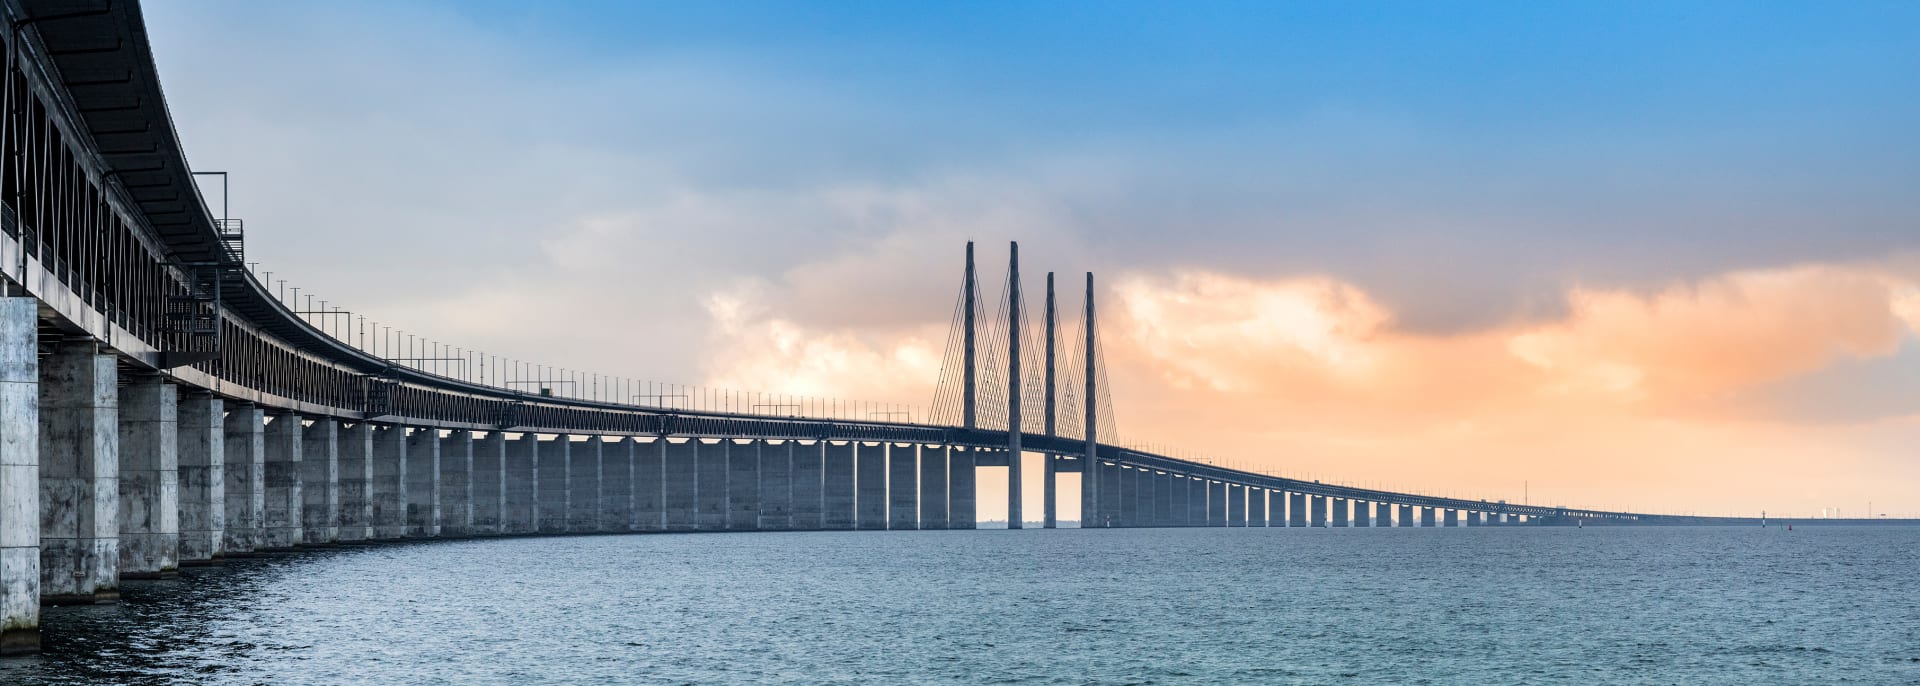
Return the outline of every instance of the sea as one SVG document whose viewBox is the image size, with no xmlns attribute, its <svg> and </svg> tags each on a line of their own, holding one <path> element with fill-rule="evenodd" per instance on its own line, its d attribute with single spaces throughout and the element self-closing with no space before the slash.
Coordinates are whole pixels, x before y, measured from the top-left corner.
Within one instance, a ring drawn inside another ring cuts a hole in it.
<svg viewBox="0 0 1920 686">
<path fill-rule="evenodd" d="M 1776 527 L 1653 527 L 1388 529 L 1105 529 L 667 534 L 454 540 L 338 548 L 228 560 L 220 567 L 188 568 L 176 580 L 124 582 L 120 604 L 44 609 L 42 655 L 0 660 L 0 684 L 732 684 L 1920 684 L 1920 527 Z"/>
</svg>

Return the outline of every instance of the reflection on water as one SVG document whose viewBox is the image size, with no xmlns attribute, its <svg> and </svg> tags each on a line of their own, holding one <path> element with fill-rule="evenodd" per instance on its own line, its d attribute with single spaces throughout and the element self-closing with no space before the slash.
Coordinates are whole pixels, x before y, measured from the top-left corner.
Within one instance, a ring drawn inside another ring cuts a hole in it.
<svg viewBox="0 0 1920 686">
<path fill-rule="evenodd" d="M 937 682 L 1148 683 L 1701 683 L 1920 683 L 1920 597 L 1911 586 L 1920 561 L 1920 528 L 1805 528 L 1789 533 L 1781 529 L 1111 530 L 704 534 L 472 540 L 340 549 L 230 561 L 225 568 L 189 569 L 178 581 L 126 582 L 120 605 L 45 609 L 43 656 L 0 661 L 0 683 L 687 683 L 790 681 L 888 684 Z"/>
</svg>

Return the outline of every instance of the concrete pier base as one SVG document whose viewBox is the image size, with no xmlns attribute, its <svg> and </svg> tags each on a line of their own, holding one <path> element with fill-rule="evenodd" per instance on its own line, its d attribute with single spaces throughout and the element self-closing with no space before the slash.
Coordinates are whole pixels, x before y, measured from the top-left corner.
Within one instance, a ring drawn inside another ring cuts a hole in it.
<svg viewBox="0 0 1920 686">
<path fill-rule="evenodd" d="M 38 338 L 38 301 L 30 297 L 0 297 L 0 655 L 28 654 L 39 651 L 40 583 L 40 520 L 39 447 L 40 418 Z"/>
<path fill-rule="evenodd" d="M 759 483 L 760 506 L 758 528 L 762 530 L 787 530 L 791 528 L 793 494 L 792 441 L 762 442 L 758 447 L 760 456 Z"/>
<path fill-rule="evenodd" d="M 440 438 L 436 429 L 415 427 L 407 436 L 405 446 L 406 474 L 406 535 L 411 538 L 427 538 L 439 536 L 441 531 L 440 492 Z"/>
<path fill-rule="evenodd" d="M 883 530 L 887 528 L 887 445 L 883 443 L 855 443 L 856 476 L 856 528 L 863 530 Z"/>
<path fill-rule="evenodd" d="M 1191 479 L 1184 475 L 1170 475 L 1171 481 L 1169 488 L 1172 508 L 1173 526 L 1184 527 L 1190 527 L 1195 525 L 1193 512 Z"/>
<path fill-rule="evenodd" d="M 559 435 L 550 440 L 541 440 L 536 452 L 538 476 L 535 480 L 538 513 L 536 519 L 539 533 L 546 534 L 568 533 L 570 492 L 569 479 L 572 447 L 569 436 Z"/>
<path fill-rule="evenodd" d="M 1102 526 L 1111 527 L 1120 527 L 1125 526 L 1123 510 L 1125 499 L 1121 465 L 1101 459 L 1096 461 L 1100 483 L 1100 515 L 1102 519 Z"/>
<path fill-rule="evenodd" d="M 340 521 L 339 496 L 339 423 L 331 419 L 320 417 L 307 426 L 301 439 L 302 456 L 300 461 L 301 493 L 303 502 L 302 531 L 304 544 L 313 545 L 331 544 L 339 540 Z"/>
<path fill-rule="evenodd" d="M 1391 507 L 1388 503 L 1380 502 L 1374 502 L 1372 505 L 1372 527 L 1388 527 L 1392 526 L 1392 516 Z"/>
<path fill-rule="evenodd" d="M 697 509 L 695 516 L 696 529 L 702 531 L 721 531 L 726 529 L 728 513 L 728 488 L 729 446 L 727 441 L 694 441 L 696 456 L 696 479 L 695 492 Z"/>
<path fill-rule="evenodd" d="M 887 528 L 894 530 L 911 530 L 919 528 L 918 495 L 918 449 L 914 444 L 893 444 L 888 447 L 888 517 Z"/>
<path fill-rule="evenodd" d="M 604 442 L 600 437 L 592 436 L 583 441 L 571 441 L 568 447 L 569 457 L 567 481 L 568 499 L 568 532 L 573 533 L 601 532 L 603 504 L 601 499 L 602 463 Z"/>
<path fill-rule="evenodd" d="M 1127 465 L 1117 465 L 1119 487 L 1117 491 L 1119 503 L 1118 513 L 1114 521 L 1114 526 L 1130 528 L 1140 526 L 1138 507 L 1139 470 Z"/>
<path fill-rule="evenodd" d="M 760 444 L 756 441 L 728 441 L 728 516 L 727 529 L 732 530 L 757 530 L 759 525 L 760 495 Z"/>
<path fill-rule="evenodd" d="M 954 449 L 949 451 L 949 476 L 948 481 L 949 529 L 975 529 L 977 525 L 977 509 L 975 451 L 967 449 Z"/>
<path fill-rule="evenodd" d="M 265 415 L 262 409 L 251 404 L 235 403 L 228 406 L 224 425 L 225 529 L 224 552 L 230 556 L 252 552 L 261 545 L 265 494 L 264 489 Z"/>
<path fill-rule="evenodd" d="M 666 527 L 665 507 L 666 503 L 666 467 L 663 450 L 667 442 L 663 439 L 656 439 L 649 442 L 637 443 L 635 447 L 634 488 L 635 528 L 641 531 L 663 531 Z"/>
<path fill-rule="evenodd" d="M 1434 508 L 1428 507 L 1418 507 L 1416 510 L 1417 522 L 1416 526 L 1421 527 L 1435 527 Z"/>
<path fill-rule="evenodd" d="M 1446 526 L 1453 527 L 1458 527 L 1462 526 L 1462 511 L 1457 509 L 1450 509 L 1446 511 Z"/>
<path fill-rule="evenodd" d="M 1287 506 L 1288 510 L 1287 519 L 1289 527 L 1307 527 L 1309 523 L 1310 512 L 1307 503 L 1307 495 L 1300 493 L 1287 493 Z"/>
<path fill-rule="evenodd" d="M 1244 528 L 1247 524 L 1247 487 L 1239 484 L 1228 484 L 1227 525 Z"/>
<path fill-rule="evenodd" d="M 184 565 L 210 564 L 223 556 L 226 502 L 224 467 L 224 405 L 222 400 L 206 393 L 189 393 L 178 398 L 177 410 L 178 464 L 178 512 L 180 536 L 179 562 Z"/>
<path fill-rule="evenodd" d="M 919 451 L 919 528 L 931 530 L 947 529 L 949 525 L 948 498 L 947 488 L 949 447 L 944 446 L 920 446 Z"/>
<path fill-rule="evenodd" d="M 373 433 L 371 424 L 359 422 L 352 425 L 337 428 L 338 517 L 339 521 L 337 540 L 344 542 L 358 542 L 372 538 L 372 513 L 371 486 L 373 478 Z"/>
<path fill-rule="evenodd" d="M 1226 525 L 1227 503 L 1226 484 L 1223 482 L 1208 480 L 1208 525 L 1217 527 Z"/>
<path fill-rule="evenodd" d="M 789 445 L 792 464 L 792 528 L 796 530 L 818 530 L 823 527 L 824 443 L 789 441 Z"/>
<path fill-rule="evenodd" d="M 177 403 L 177 387 L 156 376 L 142 377 L 119 389 L 119 524 L 120 576 L 128 579 L 169 577 L 177 573 L 180 541 L 179 530 Z"/>
<path fill-rule="evenodd" d="M 622 437 L 611 441 L 603 442 L 601 446 L 601 517 L 600 530 L 608 532 L 629 532 L 635 530 L 634 468 L 638 445 L 632 438 Z"/>
<path fill-rule="evenodd" d="M 438 448 L 439 495 L 437 503 L 438 507 L 439 536 L 453 538 L 471 536 L 473 532 L 472 523 L 472 452 L 474 437 L 471 431 L 455 430 L 440 438 Z"/>
<path fill-rule="evenodd" d="M 1199 477 L 1189 477 L 1187 489 L 1189 499 L 1191 526 L 1200 527 L 1209 526 L 1210 518 L 1210 486 L 1207 479 Z"/>
<path fill-rule="evenodd" d="M 679 442 L 664 440 L 665 500 L 664 516 L 666 531 L 692 531 L 696 529 L 696 496 L 698 463 L 697 440 L 691 439 Z"/>
<path fill-rule="evenodd" d="M 291 414 L 273 415 L 264 430 L 265 447 L 262 470 L 264 494 L 260 549 L 285 550 L 299 545 L 303 539 L 302 521 L 304 505 L 300 476 L 304 431 L 300 416 Z"/>
<path fill-rule="evenodd" d="M 39 432 L 40 600 L 47 604 L 110 602 L 117 599 L 119 557 L 118 534 L 118 451 L 119 441 L 117 360 L 111 355 L 101 355 L 93 341 L 59 344 L 41 365 Z"/>
<path fill-rule="evenodd" d="M 532 534 L 539 531 L 540 503 L 537 498 L 539 472 L 538 467 L 541 442 L 535 433 L 523 433 L 507 442 L 504 490 L 503 533 L 514 535 Z"/>
<path fill-rule="evenodd" d="M 1248 527 L 1266 527 L 1268 522 L 1267 506 L 1268 498 L 1264 489 L 1254 488 L 1249 490 L 1248 503 Z"/>
<path fill-rule="evenodd" d="M 1349 501 L 1343 498 L 1329 498 L 1329 507 L 1331 518 L 1330 527 L 1339 528 L 1350 528 L 1350 510 Z"/>
<path fill-rule="evenodd" d="M 490 431 L 485 436 L 472 441 L 472 467 L 470 484 L 472 495 L 472 533 L 476 535 L 496 535 L 504 533 L 504 520 L 506 508 L 505 473 L 507 444 L 504 433 L 500 431 Z"/>
<path fill-rule="evenodd" d="M 372 431 L 372 457 L 370 493 L 373 539 L 390 540 L 406 537 L 407 529 L 408 489 L 407 430 L 404 426 L 377 426 Z"/>
<path fill-rule="evenodd" d="M 826 442 L 824 451 L 822 528 L 828 530 L 851 530 L 855 523 L 855 448 L 852 443 L 836 442 Z"/>
<path fill-rule="evenodd" d="M 1074 461 L 1081 469 L 1080 490 L 1080 497 L 1081 505 L 1079 518 L 1081 528 L 1097 528 L 1101 526 L 1098 515 L 1100 508 L 1097 496 L 1097 469 L 1082 457 Z"/>
</svg>

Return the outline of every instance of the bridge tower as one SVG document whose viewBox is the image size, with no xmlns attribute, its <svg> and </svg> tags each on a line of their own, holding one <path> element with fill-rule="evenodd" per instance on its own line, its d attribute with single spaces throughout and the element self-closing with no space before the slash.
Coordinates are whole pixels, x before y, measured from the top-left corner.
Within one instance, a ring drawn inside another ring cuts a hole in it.
<svg viewBox="0 0 1920 686">
<path fill-rule="evenodd" d="M 1055 438 L 1057 433 L 1056 368 L 1056 347 L 1057 312 L 1053 271 L 1046 274 L 1045 331 L 1044 432 L 1049 439 Z M 1057 462 L 1054 453 L 1046 452 L 1043 458 L 1043 528 L 1056 528 Z"/>
<path fill-rule="evenodd" d="M 1082 482 L 1082 489 L 1091 489 L 1093 494 L 1090 499 L 1083 498 L 1083 502 L 1091 501 L 1093 505 L 1092 512 L 1081 512 L 1082 526 L 1086 526 L 1089 515 L 1093 517 L 1097 526 L 1103 526 L 1105 522 L 1098 522 L 1099 514 L 1102 510 L 1097 448 L 1098 432 L 1098 409 L 1096 354 L 1096 314 L 1093 272 L 1087 272 L 1086 280 L 1084 324 L 1085 332 L 1085 371 L 1084 376 L 1085 390 L 1084 397 L 1086 417 L 1084 427 L 1086 453 L 1084 459 Z"/>
<path fill-rule="evenodd" d="M 1021 403 L 1023 392 L 1021 376 L 1021 328 L 1024 298 L 1021 289 L 1018 245 L 1017 241 L 1010 243 L 1008 326 L 1008 370 L 1009 392 L 1007 400 L 1008 416 L 1008 529 L 1023 529 L 1021 464 L 1022 460 L 1022 412 Z"/>
<path fill-rule="evenodd" d="M 963 426 L 967 429 L 977 429 L 977 389 L 976 332 L 977 282 L 974 258 L 974 244 L 969 240 L 966 245 L 965 271 L 963 279 L 963 315 L 964 319 L 963 336 L 963 365 L 962 404 Z"/>
</svg>

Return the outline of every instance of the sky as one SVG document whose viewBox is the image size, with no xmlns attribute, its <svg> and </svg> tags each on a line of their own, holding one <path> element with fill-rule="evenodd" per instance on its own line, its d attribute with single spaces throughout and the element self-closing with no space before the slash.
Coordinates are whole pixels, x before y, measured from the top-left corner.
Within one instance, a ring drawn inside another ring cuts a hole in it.
<svg viewBox="0 0 1920 686">
<path fill-rule="evenodd" d="M 1514 502 L 1706 514 L 1920 512 L 1920 133 L 1920 4 L 1893 2 L 1485 3 L 789 2 L 203 2 L 144 5 L 163 85 L 192 166 L 231 173 L 233 214 L 247 221 L 249 260 L 335 305 L 467 349 L 626 377 L 927 406 L 932 399 L 967 240 L 977 240 L 988 290 L 1001 281 L 1007 241 L 1020 241 L 1025 276 L 1099 274 L 1103 338 L 1122 438 L 1283 475 Z M 995 479 L 982 476 L 982 518 L 993 517 Z"/>
</svg>

